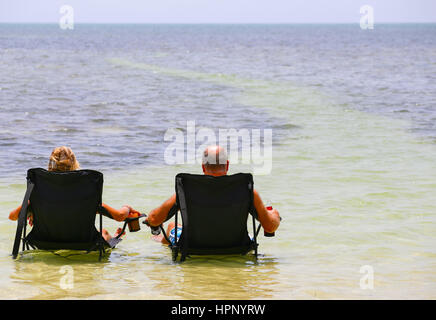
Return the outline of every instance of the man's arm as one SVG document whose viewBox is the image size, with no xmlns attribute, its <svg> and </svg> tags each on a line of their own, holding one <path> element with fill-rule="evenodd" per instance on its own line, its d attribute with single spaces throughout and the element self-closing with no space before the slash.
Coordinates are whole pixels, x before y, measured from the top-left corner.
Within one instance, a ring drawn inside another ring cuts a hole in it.
<svg viewBox="0 0 436 320">
<path fill-rule="evenodd" d="M 146 219 L 147 220 L 149 225 L 154 227 L 157 226 L 161 225 L 166 219 L 171 209 L 174 205 L 176 202 L 176 194 L 174 194 L 159 207 L 151 211 Z"/>
<path fill-rule="evenodd" d="M 258 218 L 265 232 L 270 233 L 275 232 L 280 224 L 280 217 L 278 212 L 276 209 L 268 210 L 265 207 L 260 197 L 260 196 L 256 190 L 253 191 L 254 196 L 254 200 L 253 198 L 255 208 L 258 214 Z"/>
</svg>

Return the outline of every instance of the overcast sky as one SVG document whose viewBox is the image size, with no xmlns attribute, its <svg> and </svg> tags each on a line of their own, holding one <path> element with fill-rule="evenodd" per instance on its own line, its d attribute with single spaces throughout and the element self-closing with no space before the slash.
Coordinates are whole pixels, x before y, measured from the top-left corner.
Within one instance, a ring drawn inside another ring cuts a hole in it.
<svg viewBox="0 0 436 320">
<path fill-rule="evenodd" d="M 369 5 L 374 8 L 374 23 L 391 22 L 436 22 L 436 0 L 299 0 L 61 0 L 0 0 L 0 22 L 47 22 L 58 23 L 61 16 L 59 10 L 62 5 L 70 5 L 74 10 L 74 23 L 81 23 L 359 23 L 361 15 L 359 10 L 362 5 Z"/>
</svg>

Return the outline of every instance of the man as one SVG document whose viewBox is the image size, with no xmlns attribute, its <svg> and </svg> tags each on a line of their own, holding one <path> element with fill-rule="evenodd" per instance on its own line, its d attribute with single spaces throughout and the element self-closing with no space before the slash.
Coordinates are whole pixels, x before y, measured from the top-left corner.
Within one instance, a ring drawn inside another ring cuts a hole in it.
<svg viewBox="0 0 436 320">
<path fill-rule="evenodd" d="M 229 163 L 225 149 L 219 146 L 208 146 L 203 153 L 202 166 L 203 172 L 205 175 L 218 176 L 223 176 L 227 174 L 229 166 Z M 255 208 L 258 214 L 258 219 L 266 233 L 274 233 L 280 224 L 280 217 L 278 212 L 276 209 L 268 210 L 265 207 L 257 191 L 253 190 L 254 197 L 253 200 Z M 146 219 L 150 226 L 159 226 L 164 222 L 176 201 L 176 193 L 172 197 L 167 200 L 159 207 L 151 211 Z M 170 241 L 173 241 L 175 237 L 175 223 L 171 222 L 168 226 L 167 231 Z M 179 225 L 177 228 L 177 238 L 179 238 L 181 234 L 182 229 Z M 159 239 L 162 243 L 169 244 L 162 235 Z"/>
</svg>

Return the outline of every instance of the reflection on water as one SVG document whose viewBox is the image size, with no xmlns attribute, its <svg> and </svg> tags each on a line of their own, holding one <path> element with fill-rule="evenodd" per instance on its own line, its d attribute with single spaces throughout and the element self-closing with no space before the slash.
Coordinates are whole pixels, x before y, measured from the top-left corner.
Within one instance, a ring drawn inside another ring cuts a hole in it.
<svg viewBox="0 0 436 320">
<path fill-rule="evenodd" d="M 170 250 L 159 245 L 161 251 L 158 258 L 146 259 L 139 254 L 128 254 L 114 250 L 97 263 L 99 253 L 79 253 L 74 251 L 52 252 L 35 250 L 22 253 L 13 264 L 13 271 L 10 276 L 13 286 L 21 294 L 15 298 L 30 299 L 74 299 L 79 298 L 94 299 L 103 297 L 114 298 L 133 298 L 134 296 L 149 299 L 260 299 L 273 297 L 272 287 L 277 284 L 277 262 L 274 258 L 270 258 L 260 255 L 257 261 L 253 255 L 241 256 L 206 256 L 189 258 L 183 263 L 172 262 Z M 72 267 L 73 288 L 63 288 L 61 282 L 66 273 L 61 271 L 64 266 Z"/>
<path fill-rule="evenodd" d="M 104 263 L 96 263 L 98 260 L 98 254 L 80 255 L 80 260 L 78 260 L 78 256 L 67 258 L 62 257 L 49 252 L 38 251 L 23 254 L 14 264 L 14 271 L 10 276 L 12 282 L 22 288 L 20 296 L 15 298 L 34 299 L 52 299 L 75 298 L 88 298 L 106 292 L 103 283 L 104 277 L 102 272 L 105 266 Z M 66 265 L 72 267 L 72 273 L 74 289 L 63 289 L 61 282 L 62 278 L 66 276 L 62 271 L 62 267 Z"/>
<path fill-rule="evenodd" d="M 174 264 L 167 267 L 158 264 L 154 265 L 154 272 L 150 273 L 150 278 L 155 284 L 155 288 L 164 295 L 169 297 L 172 296 L 181 299 L 249 299 L 272 298 L 272 292 L 271 286 L 275 284 L 277 272 L 274 259 L 265 259 L 259 256 L 257 263 L 254 257 L 228 256 L 230 257 L 197 257 L 189 258 L 182 264 Z M 165 276 L 160 272 L 164 272 Z"/>
</svg>

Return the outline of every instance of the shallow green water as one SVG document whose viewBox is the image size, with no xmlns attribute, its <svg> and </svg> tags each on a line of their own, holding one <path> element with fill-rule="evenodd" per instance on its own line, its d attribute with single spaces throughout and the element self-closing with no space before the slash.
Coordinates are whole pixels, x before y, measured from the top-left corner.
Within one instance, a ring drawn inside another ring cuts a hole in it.
<svg viewBox="0 0 436 320">
<path fill-rule="evenodd" d="M 1 218 L 1 294 L 3 298 L 19 298 L 56 299 L 60 298 L 195 299 L 392 298 L 436 298 L 435 204 L 433 195 L 436 190 L 435 146 L 408 133 L 406 123 L 336 105 L 333 99 L 296 86 L 234 79 L 242 89 L 240 100 L 299 124 L 292 139 L 282 140 L 273 150 L 273 169 L 270 175 L 255 177 L 255 186 L 265 198 L 273 199 L 274 206 L 280 210 L 284 220 L 275 238 L 260 238 L 260 257 L 257 263 L 250 257 L 211 257 L 194 259 L 182 264 L 173 264 L 168 249 L 152 241 L 148 230 L 127 234 L 126 239 L 101 263 L 94 262 L 95 255 L 64 258 L 48 253 L 30 253 L 13 262 L 9 255 L 15 224 Z M 104 201 L 118 207 L 126 202 L 145 212 L 157 206 L 173 192 L 173 176 L 181 171 L 201 173 L 196 166 L 150 166 L 139 169 L 105 172 Z M 4 181 L 1 185 L 1 211 L 6 212 L 19 202 L 24 192 L 24 184 L 7 185 Z M 74 289 L 60 289 L 60 267 L 70 264 L 74 271 Z M 360 289 L 360 267 L 370 265 L 374 270 L 374 289 Z M 237 164 L 231 167 L 231 173 L 250 169 Z M 190 78 L 192 74 L 174 70 L 175 75 Z M 116 223 L 105 220 L 107 229 L 114 230 Z"/>
</svg>

